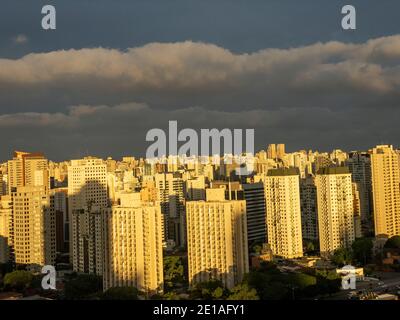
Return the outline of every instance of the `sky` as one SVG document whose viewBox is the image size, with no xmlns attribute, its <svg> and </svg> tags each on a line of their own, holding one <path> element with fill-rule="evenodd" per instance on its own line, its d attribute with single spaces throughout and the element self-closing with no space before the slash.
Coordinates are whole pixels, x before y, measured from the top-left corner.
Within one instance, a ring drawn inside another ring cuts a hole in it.
<svg viewBox="0 0 400 320">
<path fill-rule="evenodd" d="M 31 0 L 1 0 L 0 8 L 0 161 L 11 157 L 14 150 L 41 151 L 54 160 L 78 158 L 87 155 L 118 158 L 125 155 L 143 156 L 150 143 L 144 139 L 151 128 L 168 128 L 168 120 L 178 120 L 178 129 L 225 128 L 254 128 L 256 149 L 265 148 L 268 143 L 285 143 L 288 150 L 309 149 L 327 151 L 337 148 L 348 150 L 365 150 L 381 142 L 397 145 L 400 134 L 399 118 L 400 86 L 400 2 L 393 0 L 372 1 L 368 0 L 264 0 L 260 1 L 226 0 L 88 0 L 50 1 L 57 9 L 57 30 L 46 31 L 41 28 L 41 8 L 50 2 Z M 357 12 L 357 30 L 344 31 L 341 27 L 341 8 L 346 4 L 355 5 Z"/>
</svg>

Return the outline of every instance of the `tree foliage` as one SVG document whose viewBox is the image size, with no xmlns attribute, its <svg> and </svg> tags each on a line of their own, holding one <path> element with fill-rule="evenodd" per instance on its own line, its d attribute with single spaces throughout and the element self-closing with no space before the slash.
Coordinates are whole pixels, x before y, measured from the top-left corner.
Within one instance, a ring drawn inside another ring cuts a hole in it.
<svg viewBox="0 0 400 320">
<path fill-rule="evenodd" d="M 5 287 L 19 291 L 23 290 L 27 288 L 31 285 L 33 278 L 33 274 L 30 272 L 23 270 L 17 270 L 6 274 L 3 281 Z"/>
<path fill-rule="evenodd" d="M 370 262 L 372 258 L 372 254 L 373 244 L 372 240 L 369 238 L 359 238 L 354 241 L 352 245 L 353 255 L 356 260 L 360 263 L 364 264 L 364 265 Z"/>
<path fill-rule="evenodd" d="M 384 248 L 389 249 L 400 249 L 400 236 L 394 236 L 390 238 L 385 242 Z"/>
<path fill-rule="evenodd" d="M 91 299 L 94 295 L 99 294 L 102 290 L 102 281 L 101 277 L 91 274 L 81 274 L 77 276 L 77 277 L 66 282 L 64 290 L 65 298 L 69 300 L 80 299 Z"/>
<path fill-rule="evenodd" d="M 247 283 L 243 283 L 239 285 L 238 285 L 231 289 L 230 293 L 227 299 L 228 300 L 259 300 L 259 298 L 255 289 L 249 287 Z"/>
<path fill-rule="evenodd" d="M 174 288 L 177 284 L 181 284 L 185 282 L 186 281 L 185 276 L 185 270 L 184 265 L 183 258 L 179 256 L 168 256 L 164 257 L 164 280 L 165 288 L 168 292 L 168 289 Z"/>
<path fill-rule="evenodd" d="M 341 266 L 339 267 L 352 263 L 352 254 L 351 250 L 344 248 L 337 248 L 331 258 L 331 261 L 338 266 Z"/>
<path fill-rule="evenodd" d="M 219 280 L 211 280 L 209 281 L 196 284 L 195 288 L 192 290 L 190 295 L 192 299 L 198 299 L 215 300 L 222 299 L 226 298 L 229 293 L 224 287 L 223 283 Z"/>
</svg>

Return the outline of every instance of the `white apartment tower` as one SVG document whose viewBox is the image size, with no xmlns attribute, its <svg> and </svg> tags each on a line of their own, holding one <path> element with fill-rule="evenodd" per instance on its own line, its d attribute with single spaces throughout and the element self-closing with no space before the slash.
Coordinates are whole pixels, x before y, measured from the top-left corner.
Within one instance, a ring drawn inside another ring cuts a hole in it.
<svg viewBox="0 0 400 320">
<path fill-rule="evenodd" d="M 189 273 L 189 281 L 192 286 L 197 283 L 207 281 L 211 279 L 219 279 L 227 288 L 231 288 L 242 281 L 244 274 L 248 272 L 249 268 L 248 261 L 248 252 L 246 218 L 246 203 L 242 200 L 225 200 L 225 189 L 206 189 L 206 201 L 190 201 L 186 203 L 187 219 L 188 249 Z"/>
<path fill-rule="evenodd" d="M 269 170 L 265 179 L 266 206 L 268 241 L 274 254 L 284 258 L 295 258 L 303 256 L 300 199 L 299 172 L 296 168 L 292 168 L 288 169 L 282 168 L 283 169 Z"/>
<path fill-rule="evenodd" d="M 25 186 L 41 186 L 41 185 L 49 187 L 48 165 L 48 161 L 43 154 L 39 153 L 31 153 L 16 151 L 12 160 L 9 160 L 7 164 L 8 168 L 8 194 L 12 194 L 11 193 L 15 188 Z"/>
<path fill-rule="evenodd" d="M 88 157 L 80 160 L 72 160 L 68 168 L 68 204 L 70 233 L 70 254 L 72 258 L 73 269 L 78 272 L 87 272 L 91 273 L 102 274 L 103 268 L 104 251 L 102 229 L 101 209 L 107 207 L 108 203 L 107 186 L 107 166 L 102 159 Z"/>
<path fill-rule="evenodd" d="M 15 261 L 18 264 L 22 264 L 38 266 L 51 265 L 55 263 L 56 253 L 55 219 L 54 210 L 51 209 L 49 195 L 47 187 L 43 186 L 35 187 L 18 187 L 12 193 L 13 213 L 12 211 L 13 236 L 12 243 L 14 251 Z"/>
<path fill-rule="evenodd" d="M 103 209 L 104 238 L 105 250 L 105 259 L 103 279 L 103 289 L 106 290 L 111 287 L 128 286 L 133 286 L 149 294 L 162 292 L 163 288 L 163 263 L 162 240 L 162 223 L 160 206 L 156 203 L 151 203 L 127 204 L 121 203 L 121 205 L 110 208 Z"/>
<path fill-rule="evenodd" d="M 11 196 L 1 196 L 0 203 L 0 263 L 6 263 L 10 260 L 11 248 L 12 243 L 11 242 L 11 235 L 12 231 L 11 227 L 12 217 L 12 207 Z"/>
<path fill-rule="evenodd" d="M 355 238 L 355 220 L 353 197 L 353 190 L 351 174 L 347 167 L 334 167 L 330 168 L 324 168 L 319 171 L 316 177 L 318 212 L 318 219 L 320 246 L 321 255 L 328 256 L 334 252 L 337 248 L 350 248 Z"/>
<path fill-rule="evenodd" d="M 396 235 L 400 235 L 400 154 L 393 149 L 393 146 L 389 145 L 380 145 L 370 150 L 371 156 L 372 186 L 373 198 L 373 206 L 375 230 L 375 235 L 386 235 L 389 237 Z"/>
</svg>

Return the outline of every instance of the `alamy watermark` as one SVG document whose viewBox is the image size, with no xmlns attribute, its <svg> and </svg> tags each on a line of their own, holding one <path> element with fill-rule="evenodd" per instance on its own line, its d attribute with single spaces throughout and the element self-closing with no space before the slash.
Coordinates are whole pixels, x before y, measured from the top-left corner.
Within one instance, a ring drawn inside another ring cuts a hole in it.
<svg viewBox="0 0 400 320">
<path fill-rule="evenodd" d="M 345 290 L 355 290 L 356 288 L 356 282 L 357 276 L 355 267 L 350 265 L 347 265 L 336 271 L 341 275 L 342 275 L 342 289 Z"/>
<path fill-rule="evenodd" d="M 46 290 L 56 290 L 56 270 L 54 266 L 48 265 L 44 265 L 41 271 L 42 274 L 45 274 L 43 278 L 41 284 L 43 289 Z"/>
<path fill-rule="evenodd" d="M 160 163 L 165 164 L 178 162 L 182 164 L 192 163 L 197 161 L 203 164 L 213 163 L 214 164 L 231 164 L 236 165 L 235 171 L 239 175 L 247 175 L 253 172 L 254 162 L 254 129 L 230 129 L 226 128 L 221 130 L 215 129 L 200 129 L 200 137 L 195 129 L 186 128 L 178 131 L 178 125 L 177 121 L 169 121 L 168 133 L 161 129 L 155 128 L 148 131 L 146 135 L 146 141 L 153 142 L 147 149 L 146 154 L 146 161 L 149 163 Z M 184 143 L 178 148 L 178 142 Z M 245 148 L 242 147 L 245 140 Z"/>
</svg>

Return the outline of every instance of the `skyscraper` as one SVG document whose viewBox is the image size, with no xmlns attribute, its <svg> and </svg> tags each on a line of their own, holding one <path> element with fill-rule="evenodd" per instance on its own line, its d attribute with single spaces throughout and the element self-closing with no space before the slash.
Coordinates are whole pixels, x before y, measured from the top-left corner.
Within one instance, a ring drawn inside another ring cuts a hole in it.
<svg viewBox="0 0 400 320">
<path fill-rule="evenodd" d="M 362 234 L 370 234 L 374 228 L 374 224 L 372 214 L 372 199 L 371 166 L 371 158 L 369 153 L 363 152 L 349 152 L 349 157 L 346 161 L 346 166 L 348 166 L 350 171 L 352 175 L 352 181 L 357 184 L 357 189 L 359 193 L 360 197 L 360 210 L 362 230 Z"/>
<path fill-rule="evenodd" d="M 11 248 L 12 243 L 11 242 L 11 236 L 10 231 L 12 232 L 11 228 L 12 216 L 12 207 L 11 196 L 2 196 L 0 200 L 0 263 L 6 263 L 10 260 Z"/>
<path fill-rule="evenodd" d="M 315 179 L 312 175 L 304 179 L 301 179 L 300 186 L 301 212 L 302 231 L 302 235 L 303 239 L 312 240 L 318 240 L 318 225 L 317 202 L 317 194 L 315 182 Z"/>
<path fill-rule="evenodd" d="M 41 186 L 41 185 L 49 187 L 48 165 L 48 161 L 42 153 L 31 153 L 16 151 L 13 159 L 8 161 L 8 194 L 11 194 L 12 190 L 18 187 L 27 186 Z"/>
<path fill-rule="evenodd" d="M 108 206 L 107 185 L 107 166 L 102 159 L 88 157 L 80 160 L 72 160 L 68 170 L 68 204 L 70 227 L 70 254 L 72 258 L 73 270 L 80 272 L 88 272 L 101 274 L 103 270 L 103 247 L 102 222 L 100 210 Z"/>
<path fill-rule="evenodd" d="M 263 243 L 267 241 L 266 215 L 265 192 L 263 183 L 253 183 L 249 184 L 243 184 L 243 188 L 244 198 L 246 202 L 247 229 L 248 240 L 249 244 L 254 243 Z"/>
<path fill-rule="evenodd" d="M 188 201 L 186 204 L 187 220 L 188 242 L 189 280 L 191 285 L 213 279 L 220 279 L 226 288 L 231 288 L 242 281 L 244 274 L 248 272 L 249 268 L 246 222 L 246 206 L 245 201 L 230 200 L 225 200 L 225 189 L 206 189 L 206 201 Z"/>
<path fill-rule="evenodd" d="M 267 158 L 270 159 L 276 159 L 277 157 L 277 152 L 276 145 L 274 144 L 269 144 L 267 148 Z"/>
<path fill-rule="evenodd" d="M 18 187 L 12 192 L 13 222 L 13 237 L 12 242 L 14 250 L 15 260 L 16 264 L 22 264 L 38 266 L 50 265 L 54 264 L 56 255 L 55 231 L 55 217 L 54 212 L 51 208 L 47 187 L 43 186 L 31 187 Z"/>
<path fill-rule="evenodd" d="M 151 293 L 158 293 L 163 291 L 163 263 L 162 240 L 162 224 L 160 207 L 158 203 L 124 203 L 124 200 L 120 206 L 114 206 L 110 208 L 103 209 L 104 238 L 105 250 L 105 259 L 103 281 L 103 289 L 106 290 L 111 287 L 126 286 L 133 286 L 144 292 Z"/>
<path fill-rule="evenodd" d="M 372 186 L 373 196 L 373 205 L 375 229 L 375 235 L 385 234 L 389 237 L 396 235 L 400 235 L 400 155 L 395 151 L 391 145 L 378 145 L 370 151 L 371 155 Z"/>
<path fill-rule="evenodd" d="M 180 175 L 176 173 L 163 173 L 154 175 L 156 187 L 159 191 L 159 198 L 162 212 L 164 216 L 164 234 L 167 238 L 163 240 L 175 240 L 176 245 L 183 246 L 186 244 L 186 226 L 185 217 L 184 194 L 183 181 Z"/>
<path fill-rule="evenodd" d="M 276 156 L 277 158 L 282 160 L 284 157 L 286 153 L 285 152 L 285 144 L 278 144 L 276 147 Z"/>
<path fill-rule="evenodd" d="M 318 214 L 318 219 L 320 246 L 321 255 L 328 256 L 334 252 L 337 248 L 350 248 L 351 245 L 355 238 L 354 218 L 353 195 L 351 176 L 348 167 L 336 167 L 332 168 L 321 168 L 316 177 Z"/>
<path fill-rule="evenodd" d="M 268 241 L 274 254 L 284 258 L 294 258 L 303 256 L 300 199 L 299 174 L 298 170 L 294 168 L 287 169 L 283 169 L 269 170 L 265 179 L 266 208 L 267 222 Z"/>
</svg>

